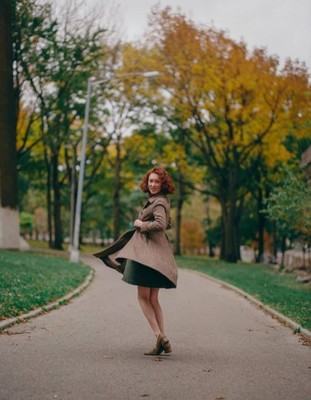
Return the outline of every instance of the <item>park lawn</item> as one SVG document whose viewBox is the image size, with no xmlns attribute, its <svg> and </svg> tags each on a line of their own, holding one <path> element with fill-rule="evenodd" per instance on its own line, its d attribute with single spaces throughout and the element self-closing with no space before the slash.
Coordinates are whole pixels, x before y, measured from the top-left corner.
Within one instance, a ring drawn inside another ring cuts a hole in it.
<svg viewBox="0 0 311 400">
<path fill-rule="evenodd" d="M 298 323 L 302 327 L 311 330 L 311 288 L 301 283 L 297 282 L 294 274 L 278 272 L 270 266 L 248 263 L 239 262 L 235 264 L 223 262 L 219 260 L 203 257 L 181 256 L 183 257 L 176 257 L 176 261 L 179 267 L 199 271 L 218 279 L 229 283 L 241 289 L 272 308 Z"/>
<path fill-rule="evenodd" d="M 80 252 L 84 254 L 93 254 L 103 250 L 103 247 L 98 245 L 82 244 L 80 248 Z M 27 242 L 30 246 L 32 249 L 37 250 L 45 250 L 43 249 L 50 250 L 49 245 L 47 241 L 31 240 L 27 240 Z M 68 251 L 68 244 L 64 242 L 63 247 L 63 251 Z"/>
<path fill-rule="evenodd" d="M 78 263 L 71 263 L 63 257 L 57 257 L 48 253 L 18 252 L 0 250 L 0 320 L 18 316 L 33 309 L 44 306 L 62 297 L 72 290 L 79 286 L 85 279 L 91 270 L 88 266 Z"/>
</svg>

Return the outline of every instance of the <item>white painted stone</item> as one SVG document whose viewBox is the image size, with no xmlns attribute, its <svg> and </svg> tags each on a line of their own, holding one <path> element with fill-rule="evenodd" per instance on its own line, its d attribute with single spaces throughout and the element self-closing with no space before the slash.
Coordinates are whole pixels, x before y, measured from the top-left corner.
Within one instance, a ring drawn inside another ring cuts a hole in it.
<svg viewBox="0 0 311 400">
<path fill-rule="evenodd" d="M 12 210 L 14 209 L 0 207 L 0 248 L 13 249 L 20 249 L 20 240 L 19 219 L 19 215 L 18 210 Z"/>
</svg>

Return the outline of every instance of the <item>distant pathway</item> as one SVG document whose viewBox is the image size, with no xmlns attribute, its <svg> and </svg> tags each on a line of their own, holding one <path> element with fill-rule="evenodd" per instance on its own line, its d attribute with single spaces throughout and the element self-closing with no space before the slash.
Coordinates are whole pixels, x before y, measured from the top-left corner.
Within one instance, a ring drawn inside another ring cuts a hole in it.
<svg viewBox="0 0 311 400">
<path fill-rule="evenodd" d="M 82 400 L 127 400 L 148 398 L 155 400 L 309 400 L 311 391 L 311 349 L 303 344 L 290 330 L 255 307 L 242 297 L 218 284 L 196 274 L 181 270 L 178 290 L 162 290 L 161 298 L 165 313 L 167 334 L 171 339 L 173 352 L 171 356 L 147 357 L 142 353 L 153 346 L 152 334 L 140 311 L 136 298 L 136 288 L 121 281 L 121 276 L 109 269 L 93 257 L 86 257 L 85 261 L 97 269 L 94 281 L 82 294 L 68 305 L 22 324 L 14 326 L 0 336 L 0 400 L 42 400 L 49 399 Z"/>
</svg>

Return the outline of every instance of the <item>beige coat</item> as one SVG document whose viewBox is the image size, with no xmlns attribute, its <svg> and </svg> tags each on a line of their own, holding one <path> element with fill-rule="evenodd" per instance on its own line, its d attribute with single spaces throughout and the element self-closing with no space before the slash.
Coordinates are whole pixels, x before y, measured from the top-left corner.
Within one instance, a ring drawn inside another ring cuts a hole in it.
<svg viewBox="0 0 311 400">
<path fill-rule="evenodd" d="M 142 226 L 137 229 L 125 232 L 120 238 L 105 250 L 94 255 L 102 260 L 106 265 L 115 269 L 122 273 L 124 272 L 125 263 L 126 259 L 130 259 L 150 267 L 158 271 L 168 278 L 176 288 L 177 282 L 177 268 L 169 241 L 165 232 L 170 226 L 170 206 L 169 201 L 166 195 L 159 194 L 150 197 L 139 214 L 138 218 L 143 221 Z"/>
</svg>

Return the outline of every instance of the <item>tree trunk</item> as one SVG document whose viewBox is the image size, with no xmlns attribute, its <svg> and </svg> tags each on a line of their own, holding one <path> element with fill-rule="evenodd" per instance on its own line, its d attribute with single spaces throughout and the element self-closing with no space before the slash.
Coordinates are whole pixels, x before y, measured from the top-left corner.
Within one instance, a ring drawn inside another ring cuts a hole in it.
<svg viewBox="0 0 311 400">
<path fill-rule="evenodd" d="M 215 244 L 213 240 L 212 235 L 208 233 L 207 236 L 208 249 L 208 253 L 209 257 L 214 257 L 215 255 Z M 207 230 L 209 231 L 211 228 L 211 222 L 210 211 L 208 208 L 207 215 Z"/>
<path fill-rule="evenodd" d="M 121 174 L 121 162 L 120 155 L 121 151 L 120 146 L 117 142 L 116 149 L 116 155 L 115 168 L 114 183 L 113 206 L 113 232 L 114 240 L 118 239 L 120 235 L 120 198 L 121 182 L 120 178 Z"/>
<path fill-rule="evenodd" d="M 262 190 L 263 189 L 259 188 L 257 202 L 257 207 L 258 227 L 258 253 L 256 257 L 256 262 L 259 263 L 263 262 L 264 258 L 264 239 L 265 219 L 264 214 L 261 212 L 263 208 L 263 195 Z"/>
<path fill-rule="evenodd" d="M 13 63 L 12 50 L 12 22 L 13 18 L 12 13 L 13 7 L 10 0 L 2 0 L 0 4 L 0 89 L 0 170 L 0 248 L 19 248 L 19 223 L 18 206 L 17 183 L 16 148 L 16 114 L 14 98 L 13 79 L 13 72 L 12 67 Z"/>
<path fill-rule="evenodd" d="M 214 257 L 215 255 L 214 245 L 212 241 L 211 240 L 208 242 L 209 250 L 209 257 Z"/>
<path fill-rule="evenodd" d="M 221 220 L 221 244 L 220 255 L 220 259 L 224 260 L 225 258 L 225 225 L 224 220 L 223 213 L 222 211 Z M 221 208 L 223 211 L 223 207 L 221 204 Z"/>
<path fill-rule="evenodd" d="M 53 212 L 54 220 L 54 248 L 62 250 L 63 249 L 62 244 L 62 232 L 61 209 L 61 196 L 58 173 L 58 154 L 52 154 L 52 182 L 54 197 L 54 214 Z"/>
<path fill-rule="evenodd" d="M 283 235 L 281 241 L 281 251 L 282 253 L 281 266 L 284 266 L 285 260 L 286 244 L 286 237 L 287 236 Z"/>
<path fill-rule="evenodd" d="M 239 226 L 240 219 L 240 215 L 238 211 L 237 206 L 233 198 L 229 202 L 221 201 L 222 217 L 222 231 L 221 250 L 221 254 L 220 258 L 228 262 L 236 262 L 240 259 Z"/>
<path fill-rule="evenodd" d="M 224 239 L 224 257 L 223 259 L 228 262 L 236 262 L 239 258 L 239 253 L 238 255 L 236 251 L 235 238 L 235 233 L 234 219 L 231 211 L 230 213 L 230 210 L 224 218 L 224 233 L 223 231 Z"/>
<path fill-rule="evenodd" d="M 236 210 L 234 220 L 234 228 L 233 226 L 234 232 L 234 237 L 233 237 L 235 249 L 235 253 L 236 261 L 241 260 L 240 247 L 240 231 L 239 233 L 240 219 L 241 215 L 239 214 L 238 210 Z"/>
<path fill-rule="evenodd" d="M 182 208 L 184 201 L 184 184 L 181 175 L 179 175 L 177 182 L 177 194 L 176 215 L 176 224 L 175 233 L 174 254 L 176 255 L 181 255 L 181 230 L 182 212 Z"/>
<path fill-rule="evenodd" d="M 240 258 L 240 249 L 239 226 L 243 202 L 241 198 L 239 199 L 237 194 L 238 180 L 238 165 L 236 164 L 230 168 L 228 179 L 228 187 L 219 189 L 219 195 L 218 197 L 221 205 L 222 213 L 222 249 L 221 258 L 228 262 L 237 262 Z"/>
<path fill-rule="evenodd" d="M 44 158 L 46 169 L 46 180 L 47 178 L 46 185 L 46 190 L 47 210 L 47 216 L 48 236 L 49 248 L 53 248 L 53 243 L 52 239 L 53 235 L 52 222 L 52 208 L 51 187 L 51 170 L 47 152 L 45 148 L 44 151 Z"/>
<path fill-rule="evenodd" d="M 276 225 L 274 222 L 271 225 L 272 229 L 273 245 L 273 252 L 274 260 L 276 263 L 278 252 L 278 245 L 277 241 L 278 241 Z"/>
</svg>

